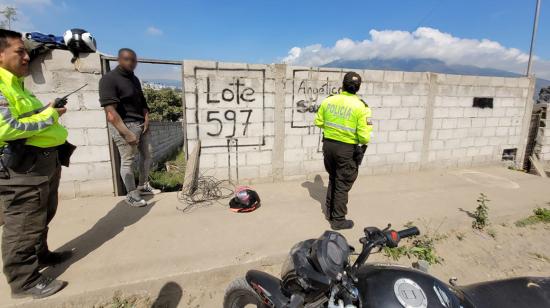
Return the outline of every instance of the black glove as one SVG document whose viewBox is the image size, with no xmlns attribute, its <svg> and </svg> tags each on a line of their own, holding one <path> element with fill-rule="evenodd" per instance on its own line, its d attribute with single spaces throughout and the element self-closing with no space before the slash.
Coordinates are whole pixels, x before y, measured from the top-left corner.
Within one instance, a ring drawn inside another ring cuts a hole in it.
<svg viewBox="0 0 550 308">
<path fill-rule="evenodd" d="M 67 103 L 68 103 L 67 98 L 56 98 L 54 102 L 54 108 L 64 108 Z"/>
</svg>

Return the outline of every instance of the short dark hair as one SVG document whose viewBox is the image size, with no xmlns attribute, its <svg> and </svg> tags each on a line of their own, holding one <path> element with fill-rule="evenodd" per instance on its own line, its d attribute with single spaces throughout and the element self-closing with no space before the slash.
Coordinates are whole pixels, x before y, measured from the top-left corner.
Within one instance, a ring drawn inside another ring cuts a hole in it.
<svg viewBox="0 0 550 308">
<path fill-rule="evenodd" d="M 4 29 L 0 29 L 0 51 L 2 51 L 9 46 L 8 38 L 15 39 L 20 39 L 22 38 L 22 34 L 18 32 L 10 30 Z"/>
<path fill-rule="evenodd" d="M 347 92 L 352 94 L 356 94 L 359 90 L 361 85 L 362 80 L 360 75 L 358 73 L 354 72 L 349 72 L 345 74 L 343 81 L 343 90 Z"/>
<path fill-rule="evenodd" d="M 129 48 L 121 48 L 120 50 L 119 48 L 118 55 L 119 58 L 122 54 L 123 53 L 127 52 L 133 54 L 135 56 L 137 56 L 136 52 L 133 50 Z"/>
</svg>

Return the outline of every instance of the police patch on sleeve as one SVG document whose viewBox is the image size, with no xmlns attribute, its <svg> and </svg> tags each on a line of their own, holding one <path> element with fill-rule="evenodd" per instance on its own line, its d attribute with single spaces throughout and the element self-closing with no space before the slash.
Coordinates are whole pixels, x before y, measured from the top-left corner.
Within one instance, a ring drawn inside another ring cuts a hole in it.
<svg viewBox="0 0 550 308">
<path fill-rule="evenodd" d="M 0 93 L 0 107 L 5 107 L 9 106 L 9 103 L 5 97 Z"/>
</svg>

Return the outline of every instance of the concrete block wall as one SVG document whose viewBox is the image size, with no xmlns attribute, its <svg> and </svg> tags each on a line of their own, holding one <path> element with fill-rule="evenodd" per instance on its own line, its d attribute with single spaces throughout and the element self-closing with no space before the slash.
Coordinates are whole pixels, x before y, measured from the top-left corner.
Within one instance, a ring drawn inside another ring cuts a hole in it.
<svg viewBox="0 0 550 308">
<path fill-rule="evenodd" d="M 541 126 L 538 133 L 537 138 L 537 145 L 539 146 L 539 150 L 538 157 L 546 166 L 550 168 L 550 117 L 548 113 L 550 109 L 550 104 L 546 104 L 545 110 L 547 111 L 544 114 L 545 118 L 541 119 Z"/>
<path fill-rule="evenodd" d="M 430 148 L 427 165 L 436 166 L 461 167 L 494 162 L 501 160 L 504 149 L 518 149 L 518 154 L 523 147 L 522 138 L 524 118 L 531 116 L 531 112 L 526 110 L 526 103 L 532 104 L 529 95 L 530 78 L 514 78 L 462 76 L 438 74 L 435 78 L 437 90 L 434 94 L 432 126 L 430 136 Z M 472 107 L 473 97 L 493 97 L 493 108 L 480 108 Z"/>
<path fill-rule="evenodd" d="M 274 118 L 282 116 L 275 113 L 275 91 L 274 70 L 273 66 L 235 63 L 223 63 L 203 61 L 184 61 L 183 75 L 184 79 L 185 132 L 188 152 L 193 149 L 199 137 L 202 143 L 200 166 L 202 171 L 219 178 L 244 179 L 259 181 L 273 181 L 272 152 L 274 141 Z"/>
<path fill-rule="evenodd" d="M 163 162 L 168 157 L 176 152 L 184 143 L 182 122 L 164 122 L 156 121 L 154 122 L 150 122 L 149 128 L 151 136 L 153 149 L 153 163 L 156 164 Z"/>
<path fill-rule="evenodd" d="M 100 56 L 96 54 L 83 54 L 75 64 L 71 63 L 72 53 L 58 49 L 43 55 L 31 63 L 31 75 L 25 79 L 25 86 L 30 90 L 45 104 L 72 91 L 86 83 L 87 87 L 69 98 L 68 111 L 59 120 L 69 131 L 68 141 L 74 144 L 78 147 L 73 155 L 71 164 L 69 168 L 63 167 L 60 189 L 60 198 L 70 198 L 113 194 L 112 172 L 111 167 L 108 136 L 104 112 L 99 104 L 98 85 L 101 74 Z"/>
<path fill-rule="evenodd" d="M 184 61 L 185 124 L 189 151 L 199 137 L 202 141 L 201 168 L 221 178 L 237 179 L 242 182 L 297 180 L 323 171 L 321 131 L 313 125 L 314 114 L 324 97 L 339 92 L 343 75 L 349 70 L 278 65 L 253 65 L 249 64 L 196 61 Z M 532 80 L 527 78 L 482 77 L 396 71 L 356 70 L 364 78 L 359 94 L 373 110 L 374 133 L 366 155 L 366 159 L 360 170 L 361 174 L 374 174 L 408 172 L 423 169 L 457 167 L 496 163 L 500 162 L 503 149 L 517 148 L 519 163 L 525 144 L 532 103 Z M 473 97 L 493 97 L 493 108 L 482 109 L 473 106 Z M 242 117 L 249 108 L 252 114 L 248 122 Z M 254 130 L 244 132 L 247 123 Z"/>
</svg>

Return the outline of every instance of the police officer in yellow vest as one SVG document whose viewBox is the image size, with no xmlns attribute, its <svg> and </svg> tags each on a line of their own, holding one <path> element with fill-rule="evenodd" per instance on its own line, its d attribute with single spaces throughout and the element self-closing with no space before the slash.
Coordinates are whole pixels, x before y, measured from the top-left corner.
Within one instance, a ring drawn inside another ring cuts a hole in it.
<svg viewBox="0 0 550 308">
<path fill-rule="evenodd" d="M 54 108 L 52 103 L 46 107 L 30 92 L 24 86 L 23 81 L 29 70 L 29 57 L 24 47 L 21 34 L 17 32 L 6 30 L 0 30 L 0 145 L 2 152 L 0 163 L 0 204 L 4 222 L 1 247 L 3 263 L 3 271 L 11 288 L 13 298 L 28 297 L 41 298 L 54 294 L 63 288 L 67 283 L 43 276 L 38 269 L 62 262 L 71 256 L 70 252 L 50 252 L 47 245 L 48 224 L 56 213 L 58 198 L 58 189 L 61 173 L 61 164 L 67 165 L 70 154 L 74 148 L 66 149 L 71 144 L 66 143 L 67 131 L 57 120 L 66 112 L 66 108 Z"/>
<path fill-rule="evenodd" d="M 370 123 L 371 111 L 367 104 L 356 95 L 361 85 L 361 76 L 354 72 L 349 72 L 344 77 L 342 90 L 341 94 L 329 96 L 322 102 L 316 114 L 315 125 L 323 130 L 323 150 L 325 170 L 330 174 L 326 200 L 323 210 L 326 219 L 330 222 L 331 228 L 335 230 L 344 229 L 349 229 L 353 227 L 353 221 L 345 218 L 347 211 L 348 194 L 358 174 L 358 168 L 363 158 L 367 143 L 369 143 L 373 125 Z"/>
</svg>

